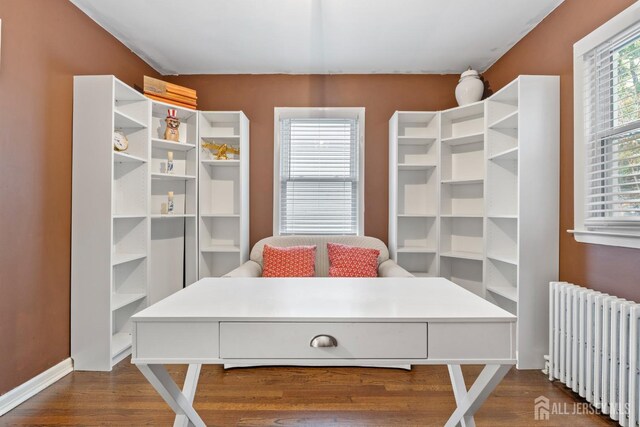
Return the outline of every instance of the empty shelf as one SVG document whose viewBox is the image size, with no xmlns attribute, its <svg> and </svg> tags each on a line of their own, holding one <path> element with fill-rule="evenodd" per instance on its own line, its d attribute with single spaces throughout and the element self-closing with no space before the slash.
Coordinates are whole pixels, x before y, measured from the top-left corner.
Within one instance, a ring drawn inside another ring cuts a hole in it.
<svg viewBox="0 0 640 427">
<path fill-rule="evenodd" d="M 401 247 L 398 247 L 397 250 L 398 253 L 436 253 L 436 250 L 431 248 L 418 246 L 405 246 Z"/>
<path fill-rule="evenodd" d="M 442 144 L 446 144 L 452 146 L 462 145 L 483 142 L 484 138 L 484 131 L 479 133 L 475 133 L 461 136 L 457 136 L 448 138 L 444 138 L 441 140 Z"/>
<path fill-rule="evenodd" d="M 152 148 L 164 149 L 168 150 L 179 151 L 188 151 L 197 147 L 195 144 L 191 144 L 172 141 L 164 139 L 152 138 L 151 143 L 152 141 Z"/>
<path fill-rule="evenodd" d="M 517 159 L 518 155 L 518 147 L 514 147 L 500 152 L 493 155 L 489 157 L 489 160 L 510 160 Z"/>
<path fill-rule="evenodd" d="M 483 261 L 483 257 L 482 253 L 469 252 L 459 251 L 450 251 L 439 254 L 443 257 L 473 260 Z"/>
<path fill-rule="evenodd" d="M 111 299 L 112 311 L 113 311 L 140 300 L 146 297 L 146 293 L 141 293 L 121 294 L 117 293 L 112 295 Z"/>
<path fill-rule="evenodd" d="M 240 160 L 236 159 L 229 159 L 225 160 L 202 160 L 201 163 L 205 165 L 218 166 L 239 166 Z"/>
<path fill-rule="evenodd" d="M 122 152 L 114 151 L 114 161 L 117 163 L 138 163 L 142 164 L 147 162 L 147 160 L 137 156 L 134 156 L 130 154 Z"/>
<path fill-rule="evenodd" d="M 398 164 L 398 169 L 401 170 L 424 170 L 434 168 L 437 166 L 434 164 L 418 164 L 404 163 L 400 163 L 402 164 Z"/>
<path fill-rule="evenodd" d="M 516 259 L 509 257 L 499 255 L 495 255 L 489 254 L 491 255 L 487 255 L 487 258 L 498 261 L 514 265 L 518 265 L 517 259 Z"/>
<path fill-rule="evenodd" d="M 131 253 L 127 253 L 125 254 L 113 254 L 112 257 L 112 265 L 117 265 L 137 260 L 141 259 L 146 258 L 146 254 L 142 253 L 137 253 L 129 254 Z"/>
<path fill-rule="evenodd" d="M 228 245 L 213 245 L 215 246 L 202 247 L 201 250 L 203 252 L 216 252 L 229 253 L 240 252 L 240 248 L 236 246 Z"/>
<path fill-rule="evenodd" d="M 120 332 L 112 335 L 111 346 L 111 354 L 112 358 L 115 357 L 131 347 L 132 339 L 131 334 L 126 332 Z"/>
<path fill-rule="evenodd" d="M 501 296 L 505 298 L 514 302 L 517 302 L 517 290 L 515 287 L 507 286 L 495 286 L 487 285 L 487 290 L 493 293 Z"/>
<path fill-rule="evenodd" d="M 495 129 L 516 129 L 518 126 L 518 112 L 517 110 L 496 121 L 488 127 L 490 128 Z"/>
<path fill-rule="evenodd" d="M 130 128 L 137 129 L 148 127 L 143 123 L 124 113 L 123 113 L 116 109 L 114 112 L 114 125 L 116 129 L 125 129 Z"/>
<path fill-rule="evenodd" d="M 151 175 L 152 179 L 163 180 L 192 180 L 196 178 L 195 176 L 187 175 L 172 174 L 162 173 L 152 173 Z"/>
</svg>

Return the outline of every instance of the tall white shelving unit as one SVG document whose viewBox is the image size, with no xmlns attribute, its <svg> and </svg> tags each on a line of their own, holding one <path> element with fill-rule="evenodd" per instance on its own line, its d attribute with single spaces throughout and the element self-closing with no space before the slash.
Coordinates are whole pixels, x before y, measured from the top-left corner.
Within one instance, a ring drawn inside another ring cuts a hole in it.
<svg viewBox="0 0 640 427">
<path fill-rule="evenodd" d="M 146 306 L 148 295 L 150 221 L 148 217 L 149 189 L 149 130 L 150 104 L 146 98 L 112 76 L 82 76 L 74 78 L 73 167 L 71 313 L 71 352 L 76 370 L 108 370 L 129 354 L 131 345 L 130 316 Z M 115 129 L 124 132 L 130 142 L 127 152 L 114 152 L 113 137 Z"/>
<path fill-rule="evenodd" d="M 542 368 L 548 344 L 548 282 L 558 278 L 559 148 L 559 78 L 555 76 L 521 76 L 484 101 L 439 112 L 396 112 L 390 121 L 390 189 L 389 248 L 393 259 L 416 275 L 442 276 L 491 301 L 518 316 L 516 340 L 518 369 Z M 433 178 L 415 175 L 401 175 L 407 163 L 407 153 L 433 154 L 437 160 L 434 166 L 436 189 L 426 184 Z M 425 241 L 437 242 L 435 247 L 423 244 L 424 222 L 407 225 L 406 214 L 416 212 L 422 215 L 435 212 L 434 229 L 435 237 Z M 432 264 L 414 254 L 406 258 L 402 255 L 416 245 L 433 249 L 435 256 Z M 419 141 L 407 137 L 417 135 L 428 136 L 436 148 L 407 148 L 406 144 Z"/>
<path fill-rule="evenodd" d="M 131 353 L 130 317 L 138 311 L 195 282 L 199 277 L 223 275 L 248 259 L 249 205 L 249 121 L 242 112 L 201 112 L 150 100 L 113 76 L 75 76 L 74 81 L 72 246 L 71 311 L 71 352 L 75 369 L 107 371 Z M 208 150 L 201 150 L 200 140 L 223 142 L 241 149 L 241 156 L 235 160 L 215 161 Z M 175 109 L 180 120 L 179 141 L 164 140 L 167 109 Z M 127 137 L 130 146 L 123 152 L 113 151 L 114 131 L 122 131 Z M 162 213 L 161 205 L 168 202 L 168 192 L 173 192 L 174 210 L 172 214 Z M 173 172 L 167 170 L 168 152 L 173 152 Z"/>
<path fill-rule="evenodd" d="M 390 161 L 389 174 L 391 187 L 398 190 L 390 192 L 389 201 L 390 210 L 389 243 L 392 258 L 398 262 L 416 276 L 435 276 L 438 270 L 438 244 L 437 239 L 439 224 L 438 210 L 439 184 L 439 119 L 437 113 L 425 112 L 401 112 L 395 113 L 390 122 Z"/>
<path fill-rule="evenodd" d="M 248 260 L 249 253 L 249 121 L 242 111 L 222 112 L 199 112 L 199 143 L 207 142 L 239 148 L 240 152 L 238 156 L 229 156 L 227 160 L 216 159 L 215 151 L 200 147 L 199 186 L 199 277 L 222 276 Z"/>
<path fill-rule="evenodd" d="M 150 281 L 153 285 L 150 290 L 149 304 L 152 304 L 196 281 L 198 273 L 197 229 L 198 117 L 197 111 L 179 107 L 151 100 L 151 186 L 150 207 L 151 231 Z M 168 109 L 175 109 L 180 122 L 178 142 L 164 140 L 165 120 Z M 169 190 L 174 193 L 174 212 L 170 214 L 161 214 L 162 203 L 167 203 Z M 166 168 L 169 152 L 173 153 L 174 171 L 168 174 Z"/>
</svg>

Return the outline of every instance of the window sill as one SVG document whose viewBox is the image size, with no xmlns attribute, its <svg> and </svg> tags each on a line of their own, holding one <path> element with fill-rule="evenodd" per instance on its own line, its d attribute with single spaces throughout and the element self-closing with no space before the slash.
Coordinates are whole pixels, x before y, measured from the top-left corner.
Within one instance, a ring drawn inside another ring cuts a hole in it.
<svg viewBox="0 0 640 427">
<path fill-rule="evenodd" d="M 595 244 L 620 247 L 635 248 L 640 248 L 640 235 L 636 234 L 627 234 L 602 231 L 574 230 L 566 230 L 573 235 L 575 240 L 581 243 Z"/>
</svg>

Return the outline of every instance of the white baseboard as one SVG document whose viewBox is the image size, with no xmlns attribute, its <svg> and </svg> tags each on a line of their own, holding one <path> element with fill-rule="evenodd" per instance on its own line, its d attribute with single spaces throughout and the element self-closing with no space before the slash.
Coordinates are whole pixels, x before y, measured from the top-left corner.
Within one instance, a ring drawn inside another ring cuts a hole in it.
<svg viewBox="0 0 640 427">
<path fill-rule="evenodd" d="M 69 373 L 73 371 L 72 358 L 68 358 L 5 394 L 0 396 L 0 417 L 28 399 L 54 383 Z"/>
</svg>

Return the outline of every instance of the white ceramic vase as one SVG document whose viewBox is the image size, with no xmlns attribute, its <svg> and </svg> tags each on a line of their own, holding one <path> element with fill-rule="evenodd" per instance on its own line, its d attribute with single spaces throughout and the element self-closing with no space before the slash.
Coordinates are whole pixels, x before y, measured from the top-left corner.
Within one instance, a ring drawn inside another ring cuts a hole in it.
<svg viewBox="0 0 640 427">
<path fill-rule="evenodd" d="M 477 71 L 470 69 L 461 74 L 461 77 L 455 90 L 455 94 L 457 102 L 461 106 L 475 102 L 480 101 L 484 92 L 484 84 L 480 79 Z"/>
</svg>

